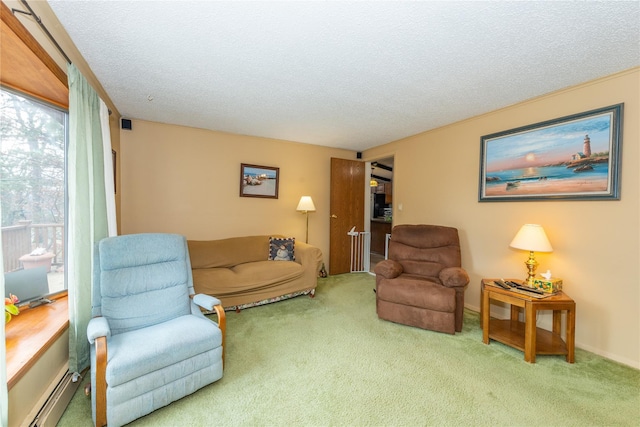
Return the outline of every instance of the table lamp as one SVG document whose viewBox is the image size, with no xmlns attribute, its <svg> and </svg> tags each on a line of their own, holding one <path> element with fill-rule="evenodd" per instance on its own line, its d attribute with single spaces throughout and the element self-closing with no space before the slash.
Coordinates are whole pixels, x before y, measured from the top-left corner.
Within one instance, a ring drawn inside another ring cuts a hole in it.
<svg viewBox="0 0 640 427">
<path fill-rule="evenodd" d="M 296 210 L 305 214 L 306 216 L 306 238 L 305 242 L 308 243 L 308 212 L 315 212 L 316 210 L 315 206 L 310 196 L 302 196 L 296 209 Z"/>
<path fill-rule="evenodd" d="M 543 227 L 537 224 L 525 224 L 520 229 L 510 244 L 510 247 L 517 249 L 526 250 L 530 251 L 529 258 L 525 263 L 528 269 L 528 276 L 523 284 L 530 287 L 533 287 L 535 274 L 538 263 L 534 257 L 534 252 L 552 252 L 553 249 L 544 231 Z"/>
</svg>

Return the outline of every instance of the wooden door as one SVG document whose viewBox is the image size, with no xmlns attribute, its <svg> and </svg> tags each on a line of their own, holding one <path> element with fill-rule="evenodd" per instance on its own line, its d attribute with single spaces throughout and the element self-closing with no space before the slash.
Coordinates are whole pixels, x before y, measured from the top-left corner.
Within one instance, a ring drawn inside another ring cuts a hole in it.
<svg viewBox="0 0 640 427">
<path fill-rule="evenodd" d="M 364 231 L 364 199 L 365 177 L 365 163 L 360 161 L 332 158 L 331 163 L 330 226 L 330 241 L 329 274 L 338 274 L 350 272 L 350 237 L 346 234 L 355 226 L 357 231 Z"/>
</svg>

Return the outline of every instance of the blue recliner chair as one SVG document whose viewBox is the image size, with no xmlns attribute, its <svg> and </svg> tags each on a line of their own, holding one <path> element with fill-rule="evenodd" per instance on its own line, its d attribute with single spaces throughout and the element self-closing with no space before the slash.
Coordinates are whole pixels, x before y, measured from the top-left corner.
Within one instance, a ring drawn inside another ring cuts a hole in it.
<svg viewBox="0 0 640 427">
<path fill-rule="evenodd" d="M 186 240 L 183 236 L 170 234 L 139 234 L 107 238 L 100 241 L 95 250 L 92 301 L 92 317 L 87 331 L 91 349 L 91 392 L 93 421 L 98 426 L 118 426 L 126 424 L 222 378 L 223 370 L 225 321 L 224 312 L 219 299 L 201 294 L 190 297 L 194 293 L 190 260 Z M 197 305 L 217 313 L 218 324 L 206 318 Z"/>
</svg>

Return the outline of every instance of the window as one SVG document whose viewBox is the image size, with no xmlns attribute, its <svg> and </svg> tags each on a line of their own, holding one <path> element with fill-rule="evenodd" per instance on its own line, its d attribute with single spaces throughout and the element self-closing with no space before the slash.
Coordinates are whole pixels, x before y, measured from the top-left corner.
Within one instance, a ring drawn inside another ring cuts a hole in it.
<svg viewBox="0 0 640 427">
<path fill-rule="evenodd" d="M 65 228 L 66 215 L 65 154 L 67 143 L 67 131 L 68 113 L 61 109 L 18 93 L 2 88 L 0 92 L 0 199 L 2 215 L 1 223 L 6 292 L 20 275 L 28 274 L 32 279 L 36 274 L 43 278 L 46 271 L 45 289 L 29 289 L 12 291 L 22 302 L 49 294 L 66 290 L 65 272 Z"/>
</svg>

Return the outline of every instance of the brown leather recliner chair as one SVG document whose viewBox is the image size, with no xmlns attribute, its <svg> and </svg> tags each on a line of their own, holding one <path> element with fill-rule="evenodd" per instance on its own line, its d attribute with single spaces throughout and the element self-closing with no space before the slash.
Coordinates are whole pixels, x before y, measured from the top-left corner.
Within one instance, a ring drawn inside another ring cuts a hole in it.
<svg viewBox="0 0 640 427">
<path fill-rule="evenodd" d="M 469 276 L 461 266 L 461 252 L 457 228 L 431 225 L 398 225 L 393 228 L 388 250 L 388 259 L 377 264 L 374 269 L 376 276 L 376 310 L 379 318 L 398 323 L 451 334 L 462 331 L 465 287 L 469 282 Z"/>
</svg>

